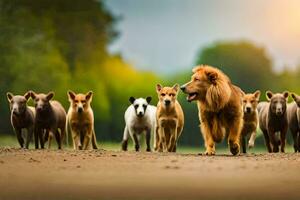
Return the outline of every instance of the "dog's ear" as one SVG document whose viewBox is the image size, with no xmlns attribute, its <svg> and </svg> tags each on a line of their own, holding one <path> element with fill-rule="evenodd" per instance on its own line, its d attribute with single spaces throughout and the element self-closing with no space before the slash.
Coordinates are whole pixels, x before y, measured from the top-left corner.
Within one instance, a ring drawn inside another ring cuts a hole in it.
<svg viewBox="0 0 300 200">
<path fill-rule="evenodd" d="M 7 92 L 6 95 L 9 102 L 11 101 L 14 95 L 10 92 Z"/>
<path fill-rule="evenodd" d="M 145 98 L 147 99 L 146 100 L 148 104 L 151 102 L 152 98 L 153 97 L 149 96 Z"/>
<path fill-rule="evenodd" d="M 177 94 L 179 90 L 179 84 L 176 83 L 172 88 L 176 91 Z"/>
<path fill-rule="evenodd" d="M 211 83 L 215 85 L 216 83 L 217 77 L 218 79 L 218 74 L 216 72 L 212 71 L 208 71 L 207 73 L 206 71 L 206 75 L 208 79 Z"/>
<path fill-rule="evenodd" d="M 49 102 L 54 96 L 54 92 L 53 91 L 49 92 L 46 96 L 46 98 Z"/>
<path fill-rule="evenodd" d="M 300 98 L 297 94 L 293 93 L 291 93 L 291 96 L 296 103 L 299 108 L 300 106 Z"/>
<path fill-rule="evenodd" d="M 88 101 L 92 100 L 93 94 L 92 90 L 91 92 L 90 90 L 86 95 L 86 100 Z"/>
<path fill-rule="evenodd" d="M 267 91 L 266 93 L 266 97 L 268 101 L 270 101 L 273 95 L 274 94 L 270 91 Z"/>
<path fill-rule="evenodd" d="M 73 91 L 69 90 L 68 89 L 68 93 L 67 91 L 69 101 L 70 101 L 74 100 L 76 95 Z"/>
<path fill-rule="evenodd" d="M 285 91 L 282 93 L 285 99 L 288 100 L 289 94 L 289 92 L 287 91 Z"/>
<path fill-rule="evenodd" d="M 135 98 L 131 96 L 129 99 L 129 101 L 132 105 L 134 103 L 135 99 Z"/>
<path fill-rule="evenodd" d="M 258 90 L 257 89 L 254 93 L 254 95 L 257 101 L 259 101 L 260 96 L 261 92 Z"/>
<path fill-rule="evenodd" d="M 296 93 L 291 93 L 291 96 L 296 103 L 298 99 L 298 95 L 294 94 Z"/>
<path fill-rule="evenodd" d="M 25 93 L 24 96 L 27 101 L 28 101 L 31 96 L 31 91 L 29 91 Z"/>
<path fill-rule="evenodd" d="M 156 91 L 159 92 L 160 92 L 161 88 L 162 90 L 162 85 L 161 84 L 157 84 L 156 87 Z"/>
<path fill-rule="evenodd" d="M 30 91 L 30 95 L 33 100 L 35 99 L 37 95 L 34 91 Z"/>
</svg>

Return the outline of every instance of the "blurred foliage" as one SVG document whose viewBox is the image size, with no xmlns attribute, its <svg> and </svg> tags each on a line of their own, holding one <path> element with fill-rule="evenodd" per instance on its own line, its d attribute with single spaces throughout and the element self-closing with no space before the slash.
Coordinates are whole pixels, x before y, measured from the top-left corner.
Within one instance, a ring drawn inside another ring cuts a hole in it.
<svg viewBox="0 0 300 200">
<path fill-rule="evenodd" d="M 111 14 L 102 1 L 84 0 L 0 0 L 0 95 L 0 133 L 11 133 L 12 129 L 10 125 L 8 105 L 5 94 L 8 90 L 18 95 L 30 90 L 47 93 L 52 89 L 55 93 L 55 99 L 60 101 L 67 110 L 69 104 L 66 91 L 70 89 L 77 93 L 85 93 L 92 89 L 94 93 L 92 104 L 95 115 L 95 124 L 97 137 L 100 141 L 109 141 L 120 142 L 122 138 L 124 125 L 124 112 L 129 105 L 129 96 L 140 97 L 153 96 L 152 104 L 157 105 L 157 95 L 155 91 L 156 83 L 172 86 L 176 83 L 182 84 L 190 80 L 191 69 L 170 77 L 160 78 L 154 73 L 137 71 L 129 63 L 125 63 L 120 55 L 108 55 L 107 46 L 118 37 L 119 33 L 114 29 L 119 18 Z M 250 42 L 243 41 L 239 42 L 218 42 L 201 49 L 194 64 L 208 64 L 222 69 L 232 79 L 233 83 L 239 86 L 246 92 L 252 92 L 259 88 L 263 93 L 268 89 L 279 92 L 289 90 L 300 94 L 298 78 L 300 74 L 300 67 L 293 71 L 286 70 L 278 74 L 274 73 L 271 59 L 263 48 L 257 47 Z M 200 133 L 197 107 L 195 103 L 188 103 L 184 94 L 180 93 L 178 97 L 185 114 L 185 124 L 184 131 L 180 139 L 180 145 L 191 145 L 203 147 L 203 141 Z"/>
</svg>

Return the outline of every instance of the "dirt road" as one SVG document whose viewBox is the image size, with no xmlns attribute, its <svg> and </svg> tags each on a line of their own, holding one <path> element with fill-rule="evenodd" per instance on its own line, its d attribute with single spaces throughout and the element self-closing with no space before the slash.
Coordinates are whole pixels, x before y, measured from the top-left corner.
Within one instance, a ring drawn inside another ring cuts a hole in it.
<svg viewBox="0 0 300 200">
<path fill-rule="evenodd" d="M 211 157 L 193 154 L 167 154 L 103 151 L 105 150 L 80 152 L 48 150 L 23 150 L 7 148 L 1 148 L 0 153 L 0 199 L 56 199 L 173 199 L 262 199 L 300 199 L 300 154 L 268 154 L 232 156 L 226 155 L 219 155 Z"/>
</svg>

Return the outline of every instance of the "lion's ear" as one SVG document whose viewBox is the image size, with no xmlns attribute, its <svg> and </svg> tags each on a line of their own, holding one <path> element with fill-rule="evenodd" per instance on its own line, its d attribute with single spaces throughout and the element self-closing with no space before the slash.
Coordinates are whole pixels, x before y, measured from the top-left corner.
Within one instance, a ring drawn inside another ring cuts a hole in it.
<svg viewBox="0 0 300 200">
<path fill-rule="evenodd" d="M 218 74 L 215 72 L 206 72 L 206 75 L 208 79 L 212 84 L 216 84 L 216 81 L 218 77 Z"/>
</svg>

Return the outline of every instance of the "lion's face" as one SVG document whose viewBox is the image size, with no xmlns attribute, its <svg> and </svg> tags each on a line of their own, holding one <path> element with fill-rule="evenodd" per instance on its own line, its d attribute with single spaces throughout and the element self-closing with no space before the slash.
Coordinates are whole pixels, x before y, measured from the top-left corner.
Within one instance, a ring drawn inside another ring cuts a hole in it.
<svg viewBox="0 0 300 200">
<path fill-rule="evenodd" d="M 181 86 L 181 90 L 185 93 L 188 94 L 187 99 L 190 102 L 196 100 L 203 100 L 206 98 L 206 94 L 209 87 L 213 84 L 214 84 L 214 80 L 216 79 L 217 74 L 212 72 L 207 71 L 203 69 L 199 68 L 200 69 L 194 69 L 193 71 L 194 73 L 191 78 L 191 81 Z"/>
</svg>

